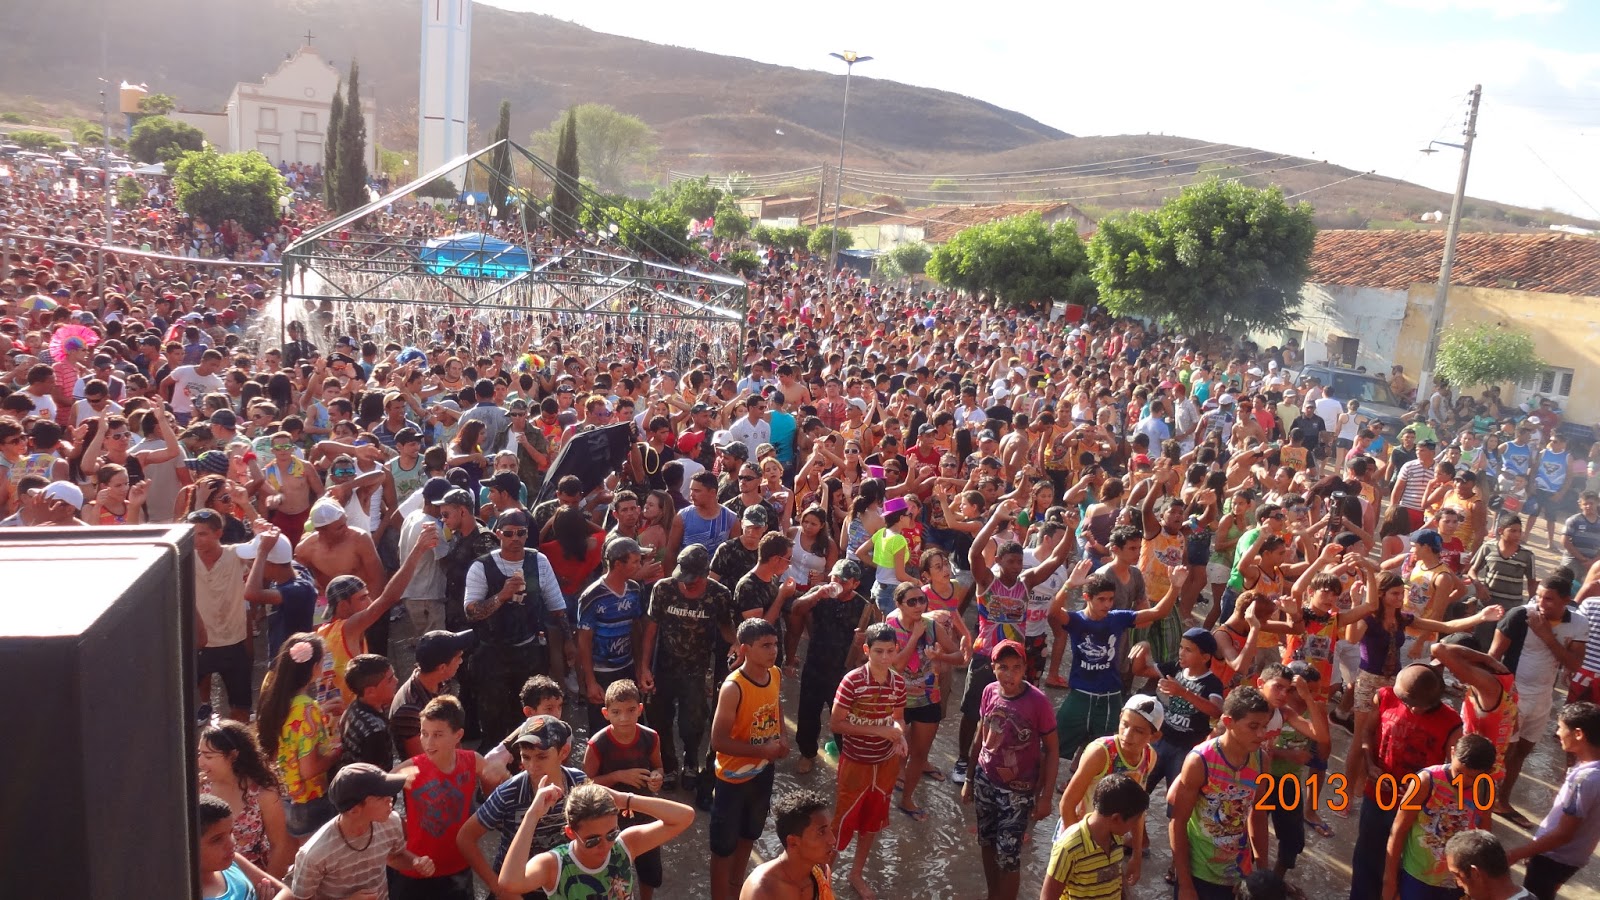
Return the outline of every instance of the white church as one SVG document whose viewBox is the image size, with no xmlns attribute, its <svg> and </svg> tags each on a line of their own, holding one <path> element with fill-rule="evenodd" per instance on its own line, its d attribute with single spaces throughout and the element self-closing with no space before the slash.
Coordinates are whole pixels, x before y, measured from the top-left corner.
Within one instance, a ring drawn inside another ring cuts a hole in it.
<svg viewBox="0 0 1600 900">
<path fill-rule="evenodd" d="M 236 83 L 222 112 L 175 111 L 171 117 L 200 129 L 211 145 L 232 152 L 257 149 L 275 164 L 322 164 L 331 101 L 339 87 L 343 73 L 328 62 L 310 44 L 302 46 L 273 72 L 254 83 Z M 366 124 L 368 150 L 373 154 L 368 166 L 376 172 L 378 140 L 375 109 L 368 84 L 363 84 L 362 108 Z"/>
</svg>

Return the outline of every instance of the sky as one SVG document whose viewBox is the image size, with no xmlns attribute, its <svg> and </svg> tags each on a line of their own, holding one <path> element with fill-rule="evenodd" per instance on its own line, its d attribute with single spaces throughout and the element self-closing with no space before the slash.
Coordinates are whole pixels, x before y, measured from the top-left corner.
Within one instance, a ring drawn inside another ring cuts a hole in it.
<svg viewBox="0 0 1600 900">
<path fill-rule="evenodd" d="M 1461 144 L 1469 90 L 1482 83 L 1483 93 L 1467 191 L 1472 196 L 1600 219 L 1600 4 L 1591 0 L 1148 0 L 1118 3 L 924 0 L 919 3 L 756 3 L 705 5 L 618 0 L 579 4 L 549 0 L 479 0 L 501 8 L 550 14 L 598 31 L 799 68 L 842 72 L 828 52 L 852 50 L 875 58 L 856 67 L 856 75 L 952 91 L 1008 108 L 1077 136 L 1156 132 L 1277 151 L 1413 181 L 1448 193 L 1455 189 L 1460 152 L 1419 153 L 1431 139 Z"/>
</svg>

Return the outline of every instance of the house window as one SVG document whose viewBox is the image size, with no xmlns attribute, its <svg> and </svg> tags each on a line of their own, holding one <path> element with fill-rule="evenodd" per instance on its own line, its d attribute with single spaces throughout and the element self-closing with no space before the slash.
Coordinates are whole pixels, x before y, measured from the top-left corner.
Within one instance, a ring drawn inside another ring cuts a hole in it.
<svg viewBox="0 0 1600 900">
<path fill-rule="evenodd" d="M 275 108 L 267 107 L 263 107 L 259 109 L 258 122 L 258 130 L 268 132 L 277 132 L 277 112 Z"/>
<path fill-rule="evenodd" d="M 1328 364 L 1349 368 L 1354 368 L 1357 364 L 1359 345 L 1359 339 L 1344 336 L 1329 336 L 1327 340 L 1328 354 Z"/>
<path fill-rule="evenodd" d="M 300 125 L 299 130 L 303 132 L 314 133 L 317 131 L 317 116 L 315 112 L 302 112 L 300 116 Z"/>
<path fill-rule="evenodd" d="M 1558 406 L 1564 406 L 1572 394 L 1574 370 L 1566 368 L 1550 368 L 1531 378 L 1523 381 L 1518 385 L 1518 401 L 1529 401 L 1535 396 L 1556 401 Z"/>
</svg>

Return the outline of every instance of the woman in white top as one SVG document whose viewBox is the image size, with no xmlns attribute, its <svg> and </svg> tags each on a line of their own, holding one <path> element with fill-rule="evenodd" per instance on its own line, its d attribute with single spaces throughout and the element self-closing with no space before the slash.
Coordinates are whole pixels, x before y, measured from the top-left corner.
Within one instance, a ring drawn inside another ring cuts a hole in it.
<svg viewBox="0 0 1600 900">
<path fill-rule="evenodd" d="M 1336 468 L 1342 468 L 1346 457 L 1350 451 L 1359 432 L 1370 419 L 1359 412 L 1360 400 L 1353 398 L 1347 401 L 1345 410 L 1340 413 L 1337 419 L 1336 440 Z"/>
</svg>

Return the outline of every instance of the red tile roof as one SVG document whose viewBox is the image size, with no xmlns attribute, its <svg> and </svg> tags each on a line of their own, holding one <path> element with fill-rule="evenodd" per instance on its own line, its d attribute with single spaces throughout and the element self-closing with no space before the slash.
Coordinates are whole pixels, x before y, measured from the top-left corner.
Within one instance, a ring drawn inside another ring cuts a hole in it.
<svg viewBox="0 0 1600 900">
<path fill-rule="evenodd" d="M 1459 235 L 1451 282 L 1458 285 L 1584 296 L 1600 296 L 1600 239 L 1561 233 L 1464 233 Z M 1325 230 L 1318 233 L 1311 261 L 1311 283 L 1356 286 L 1404 290 L 1417 283 L 1437 283 L 1446 235 L 1441 231 Z"/>
</svg>

